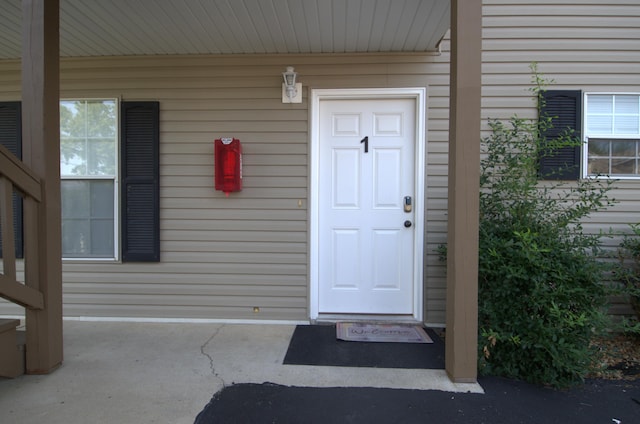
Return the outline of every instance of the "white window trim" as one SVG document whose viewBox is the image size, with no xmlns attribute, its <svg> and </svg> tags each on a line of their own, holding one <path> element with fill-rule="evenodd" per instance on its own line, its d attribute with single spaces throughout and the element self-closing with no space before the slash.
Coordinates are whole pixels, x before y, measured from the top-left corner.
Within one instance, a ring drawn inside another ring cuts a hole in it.
<svg viewBox="0 0 640 424">
<path fill-rule="evenodd" d="M 599 176 L 593 175 L 589 175 L 588 170 L 588 146 L 589 138 L 599 139 L 598 138 L 627 140 L 635 140 L 640 139 L 640 133 L 635 135 L 625 134 L 620 135 L 606 134 L 601 134 L 595 133 L 589 134 L 587 130 L 588 126 L 587 112 L 588 106 L 588 96 L 597 95 L 609 95 L 622 96 L 627 95 L 638 96 L 640 102 L 640 92 L 604 92 L 598 91 L 596 92 L 583 92 L 582 125 L 583 141 L 581 149 L 582 163 L 581 173 L 583 178 L 595 178 L 621 180 L 640 180 L 640 173 L 636 176 L 622 175 L 603 175 Z"/>
<path fill-rule="evenodd" d="M 102 263 L 107 262 L 121 262 L 120 235 L 120 184 L 121 164 L 120 115 L 120 99 L 104 97 L 96 98 L 91 98 L 75 97 L 73 98 L 60 98 L 60 102 L 67 101 L 112 101 L 115 103 L 116 113 L 115 126 L 116 124 L 116 173 L 114 177 L 94 176 L 85 176 L 81 177 L 73 176 L 60 176 L 61 180 L 114 180 L 114 225 L 113 234 L 114 246 L 113 257 L 62 257 L 63 263 L 77 263 L 98 262 Z"/>
</svg>

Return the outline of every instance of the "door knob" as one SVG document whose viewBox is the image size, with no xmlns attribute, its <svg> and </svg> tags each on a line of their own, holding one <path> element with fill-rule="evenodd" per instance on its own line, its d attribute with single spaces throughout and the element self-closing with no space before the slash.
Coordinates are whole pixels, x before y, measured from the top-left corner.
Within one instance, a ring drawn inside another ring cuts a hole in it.
<svg viewBox="0 0 640 424">
<path fill-rule="evenodd" d="M 407 228 L 411 227 L 412 223 L 411 221 L 407 220 L 404 222 L 404 226 Z"/>
</svg>

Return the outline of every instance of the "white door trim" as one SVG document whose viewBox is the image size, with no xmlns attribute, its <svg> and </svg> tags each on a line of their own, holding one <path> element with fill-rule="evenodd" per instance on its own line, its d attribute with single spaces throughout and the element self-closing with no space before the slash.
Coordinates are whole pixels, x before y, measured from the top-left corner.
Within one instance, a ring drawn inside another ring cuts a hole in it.
<svg viewBox="0 0 640 424">
<path fill-rule="evenodd" d="M 311 136 L 310 151 L 310 198 L 309 202 L 310 236 L 309 244 L 310 260 L 310 289 L 309 293 L 310 305 L 310 320 L 319 319 L 319 208 L 318 204 L 319 192 L 318 184 L 320 172 L 319 166 L 320 148 L 320 101 L 325 100 L 354 99 L 404 99 L 409 98 L 415 100 L 416 121 L 415 136 L 415 186 L 414 207 L 415 219 L 414 256 L 414 296 L 413 315 L 403 318 L 423 322 L 423 248 L 424 238 L 426 139 L 426 97 L 427 93 L 425 87 L 411 88 L 344 89 L 312 89 L 310 102 L 310 132 Z"/>
</svg>

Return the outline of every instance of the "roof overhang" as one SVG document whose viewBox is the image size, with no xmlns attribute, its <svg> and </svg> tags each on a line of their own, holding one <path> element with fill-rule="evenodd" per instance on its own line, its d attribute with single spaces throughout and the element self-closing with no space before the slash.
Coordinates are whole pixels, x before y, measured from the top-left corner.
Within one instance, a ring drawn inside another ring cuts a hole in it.
<svg viewBox="0 0 640 424">
<path fill-rule="evenodd" d="M 66 57 L 197 54 L 289 54 L 399 52 L 434 52 L 450 25 L 450 0 L 134 0 L 60 0 L 60 56 Z M 21 55 L 22 0 L 5 0 L 0 3 L 0 59 L 18 59 Z"/>
</svg>

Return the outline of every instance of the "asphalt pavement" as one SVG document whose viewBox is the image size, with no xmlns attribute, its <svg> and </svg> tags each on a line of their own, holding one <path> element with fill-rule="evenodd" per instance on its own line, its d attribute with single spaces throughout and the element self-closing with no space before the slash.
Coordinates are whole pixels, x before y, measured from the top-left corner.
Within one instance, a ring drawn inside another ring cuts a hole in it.
<svg viewBox="0 0 640 424">
<path fill-rule="evenodd" d="M 353 387 L 318 388 L 286 386 L 266 383 L 262 384 L 241 384 L 228 386 L 216 394 L 196 419 L 195 424 L 232 423 L 449 423 L 570 424 L 640 424 L 640 381 L 630 382 L 619 381 L 589 380 L 583 385 L 564 390 L 558 390 L 497 377 L 483 377 L 479 381 L 485 393 L 456 393 L 434 390 L 413 390 Z"/>
</svg>

